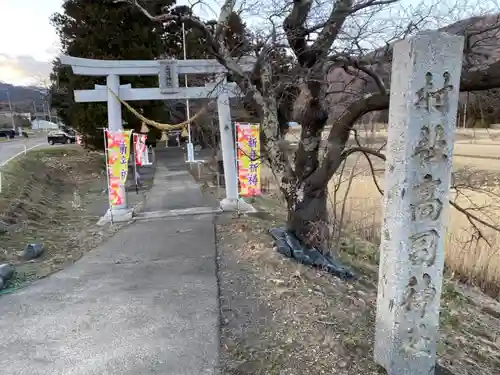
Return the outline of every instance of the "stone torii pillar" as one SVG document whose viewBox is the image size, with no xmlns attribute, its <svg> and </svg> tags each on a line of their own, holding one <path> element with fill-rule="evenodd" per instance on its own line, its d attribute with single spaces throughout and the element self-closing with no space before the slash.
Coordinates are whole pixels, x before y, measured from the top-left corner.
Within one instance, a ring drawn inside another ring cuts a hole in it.
<svg viewBox="0 0 500 375">
<path fill-rule="evenodd" d="M 122 110 L 120 101 L 108 90 L 107 91 L 108 122 L 108 129 L 111 131 L 122 131 L 123 127 Z M 105 216 L 106 221 L 112 217 L 114 222 L 128 221 L 132 219 L 133 211 L 128 207 L 126 189 L 125 184 L 119 188 L 123 191 L 120 192 L 124 198 L 123 204 L 109 209 Z M 118 75 L 114 74 L 109 74 L 106 79 L 107 85 L 103 88 L 109 89 L 108 88 L 118 95 L 120 91 L 120 79 Z M 127 87 L 131 85 L 126 85 L 123 87 Z"/>
<path fill-rule="evenodd" d="M 243 199 L 239 198 L 238 180 L 238 172 L 236 166 L 237 155 L 236 154 L 236 142 L 234 135 L 230 110 L 230 96 L 231 92 L 227 88 L 225 84 L 217 94 L 217 104 L 219 121 L 220 139 L 223 157 L 224 177 L 226 196 L 220 203 L 220 206 L 223 211 L 234 211 L 238 210 L 242 212 L 255 212 L 253 206 L 245 202 Z M 216 90 L 216 84 L 208 84 L 207 86 Z"/>
<path fill-rule="evenodd" d="M 119 100 L 108 90 L 107 95 L 108 117 L 108 124 L 109 130 L 114 131 L 118 131 L 123 130 L 122 111 L 121 104 Z M 120 79 L 118 75 L 114 74 L 109 74 L 106 79 L 107 87 L 108 88 L 118 95 L 120 91 Z"/>
</svg>

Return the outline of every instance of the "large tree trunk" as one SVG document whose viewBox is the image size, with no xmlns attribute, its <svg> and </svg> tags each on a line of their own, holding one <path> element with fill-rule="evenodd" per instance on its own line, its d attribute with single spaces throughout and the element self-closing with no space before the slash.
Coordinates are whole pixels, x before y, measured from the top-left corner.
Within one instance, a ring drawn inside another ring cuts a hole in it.
<svg viewBox="0 0 500 375">
<path fill-rule="evenodd" d="M 322 107 L 320 81 L 314 81 L 307 86 L 306 101 L 300 117 L 302 128 L 299 145 L 295 156 L 296 193 L 288 201 L 288 228 L 301 240 L 307 245 L 315 247 L 325 255 L 330 254 L 330 236 L 328 222 L 329 217 L 327 207 L 328 193 L 327 182 L 317 183 L 310 178 L 316 172 L 320 165 L 319 154 L 323 130 L 328 119 L 328 112 Z"/>
<path fill-rule="evenodd" d="M 302 186 L 297 189 L 295 201 L 290 200 L 288 204 L 288 229 L 294 233 L 299 239 L 307 245 L 316 248 L 325 255 L 330 254 L 330 236 L 328 222 L 329 215 L 327 206 L 328 196 L 328 191 L 327 187 L 317 189 L 303 182 Z"/>
</svg>

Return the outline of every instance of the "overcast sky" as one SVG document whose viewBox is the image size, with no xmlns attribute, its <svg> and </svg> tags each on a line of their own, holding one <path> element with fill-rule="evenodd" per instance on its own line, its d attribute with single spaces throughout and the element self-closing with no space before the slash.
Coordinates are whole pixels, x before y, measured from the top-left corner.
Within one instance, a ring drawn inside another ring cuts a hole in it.
<svg viewBox="0 0 500 375">
<path fill-rule="evenodd" d="M 0 0 L 0 81 L 21 85 L 38 84 L 40 80 L 47 78 L 51 68 L 51 60 L 58 52 L 57 36 L 48 19 L 52 13 L 59 11 L 62 0 Z"/>
<path fill-rule="evenodd" d="M 21 85 L 41 84 L 48 81 L 48 77 L 51 70 L 51 61 L 59 53 L 58 38 L 54 29 L 50 24 L 49 19 L 53 13 L 61 11 L 62 0 L 0 0 L 0 81 Z M 489 8 L 499 9 L 495 6 L 499 0 L 419 0 L 418 3 L 437 2 L 442 5 L 449 3 L 456 4 L 463 2 L 470 5 L 471 14 L 466 15 L 478 14 L 477 5 L 487 3 Z M 203 8 L 195 8 L 196 13 L 206 19 L 216 17 L 222 0 L 205 0 Z M 251 0 L 243 0 L 246 5 L 252 3 L 261 4 L 261 1 Z M 179 4 L 192 3 L 196 0 L 179 0 Z M 415 0 L 402 0 L 401 4 L 413 4 Z M 462 11 L 458 18 L 466 17 L 463 10 L 467 7 L 459 6 Z M 471 2 L 475 3 L 473 8 Z"/>
<path fill-rule="evenodd" d="M 51 25 L 49 19 L 53 13 L 61 11 L 62 0 L 0 0 L 0 81 L 18 85 L 40 84 L 42 80 L 47 80 L 51 70 L 51 60 L 59 53 L 58 38 L 54 29 Z M 178 2 L 187 4 L 187 0 Z"/>
</svg>

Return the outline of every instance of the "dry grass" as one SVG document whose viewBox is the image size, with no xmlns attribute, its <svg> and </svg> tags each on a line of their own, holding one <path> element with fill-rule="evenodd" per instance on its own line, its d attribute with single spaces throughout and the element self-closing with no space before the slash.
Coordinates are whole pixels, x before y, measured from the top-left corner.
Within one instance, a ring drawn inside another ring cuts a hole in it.
<svg viewBox="0 0 500 375">
<path fill-rule="evenodd" d="M 455 146 L 454 169 L 457 183 L 468 186 L 459 190 L 460 194 L 454 193 L 451 198 L 463 207 L 474 210 L 474 213 L 494 224 L 500 225 L 500 159 L 500 147 L 496 143 L 500 136 L 500 130 L 460 130 L 457 137 L 459 141 Z M 446 248 L 446 262 L 447 270 L 459 279 L 480 287 L 495 299 L 500 294 L 500 233 L 479 225 L 486 240 L 477 240 L 476 234 L 466 216 L 450 207 L 450 217 Z M 333 193 L 337 182 L 333 180 L 329 183 L 331 220 L 339 224 L 340 214 L 343 210 L 341 225 L 367 241 L 377 246 L 380 242 L 380 232 L 382 216 L 382 198 L 375 185 L 368 164 L 362 158 L 358 164 L 351 186 L 347 195 L 347 176 L 351 167 L 356 163 L 351 158 L 336 197 Z M 262 166 L 262 179 L 264 198 L 276 201 L 281 197 L 268 166 Z M 383 178 L 384 164 L 378 160 L 373 160 L 379 185 L 383 188 L 384 184 Z M 300 128 L 293 128 L 287 136 L 289 142 L 297 141 L 300 134 Z M 386 137 L 383 132 L 372 134 L 371 140 L 377 144 Z M 223 191 L 219 190 L 215 195 L 222 198 Z M 370 138 L 365 136 L 364 141 L 369 144 Z"/>
<path fill-rule="evenodd" d="M 447 234 L 446 253 L 446 261 L 447 269 L 460 279 L 477 285 L 494 297 L 498 296 L 500 284 L 500 233 L 482 226 L 478 225 L 485 239 L 478 240 L 477 234 L 467 217 L 450 207 L 449 229 Z M 354 177 L 347 196 L 343 220 L 344 224 L 364 239 L 378 245 L 380 241 L 380 232 L 382 217 L 382 198 L 375 185 L 367 164 L 362 162 L 356 167 L 359 173 Z M 464 164 L 469 164 L 465 157 L 456 162 L 455 173 L 457 183 L 469 186 L 453 192 L 451 198 L 458 204 L 465 208 L 473 210 L 475 214 L 497 225 L 500 221 L 500 206 L 499 197 L 500 191 L 497 174 L 485 171 L 464 168 Z M 345 197 L 348 185 L 346 176 L 339 186 L 336 200 L 332 194 L 338 182 L 332 180 L 330 184 L 331 208 L 332 216 L 339 218 L 339 212 L 343 203 L 339 198 Z M 377 179 L 380 186 L 384 186 L 383 173 L 377 173 Z"/>
<path fill-rule="evenodd" d="M 473 210 L 475 214 L 500 227 L 500 129 L 458 129 L 456 137 L 454 167 L 456 183 L 463 185 L 458 192 L 452 192 L 451 198 L 462 207 Z M 479 225 L 484 239 L 479 240 L 476 232 L 466 216 L 451 208 L 446 247 L 446 268 L 459 279 L 479 286 L 491 296 L 496 297 L 500 296 L 500 233 Z M 368 163 L 362 159 L 357 165 L 355 175 L 347 195 L 349 170 L 355 165 L 352 156 L 342 178 L 342 182 L 335 197 L 333 192 L 338 182 L 332 180 L 329 185 L 331 219 L 338 223 L 342 215 L 342 225 L 368 241 L 378 245 L 380 241 L 380 232 L 382 216 L 382 198 L 373 181 Z M 376 132 L 369 131 L 370 127 L 361 127 L 361 142 L 366 146 L 380 147 L 386 139 L 387 133 L 380 124 L 375 124 Z M 384 182 L 384 164 L 379 160 L 373 160 L 379 185 L 383 190 Z M 288 141 L 296 143 L 300 135 L 300 129 L 294 129 L 287 136 Z M 270 171 L 266 173 L 271 180 Z M 327 128 L 323 137 L 327 137 Z"/>
<path fill-rule="evenodd" d="M 98 227 L 96 223 L 99 217 L 108 209 L 104 158 L 100 153 L 89 153 L 77 146 L 65 146 L 46 149 L 38 149 L 16 159 L 2 168 L 2 192 L 0 196 L 0 217 L 1 225 L 4 230 L 0 235 L 0 263 L 12 263 L 16 269 L 16 277 L 6 289 L 2 290 L 0 294 L 11 292 L 21 285 L 48 275 L 79 259 L 84 252 L 91 249 L 117 228 Z M 28 243 L 43 243 L 45 250 L 41 257 L 33 261 L 25 261 L 21 256 L 22 251 Z"/>
<path fill-rule="evenodd" d="M 273 241 L 267 232 L 270 228 L 283 225 L 286 220 L 286 212 L 269 169 L 263 168 L 264 195 L 253 200 L 260 213 L 246 217 L 227 216 L 219 218 L 217 225 L 218 272 L 221 302 L 221 375 L 332 374 L 385 374 L 372 360 L 374 321 L 378 267 L 378 246 L 349 231 L 339 241 L 338 250 L 343 260 L 358 271 L 359 279 L 353 282 L 346 282 L 316 269 L 303 266 L 279 254 L 273 247 Z M 436 374 L 477 375 L 500 374 L 500 304 L 477 291 L 467 288 L 448 277 L 444 281 L 440 318 L 440 340 L 438 346 L 439 364 L 452 372 L 439 368 Z M 356 200 L 349 200 L 346 219 L 357 225 L 356 230 L 376 243 L 379 232 L 377 210 L 373 210 L 370 220 L 355 220 L 356 209 L 367 209 L 369 201 L 363 206 L 356 205 Z M 205 194 L 222 197 L 225 191 L 212 186 L 212 174 L 204 167 L 199 174 L 193 173 L 203 186 Z"/>
</svg>

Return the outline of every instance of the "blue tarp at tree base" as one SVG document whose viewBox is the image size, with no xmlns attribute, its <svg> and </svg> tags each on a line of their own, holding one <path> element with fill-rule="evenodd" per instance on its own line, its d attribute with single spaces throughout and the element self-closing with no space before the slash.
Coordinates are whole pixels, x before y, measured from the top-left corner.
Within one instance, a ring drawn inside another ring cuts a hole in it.
<svg viewBox="0 0 500 375">
<path fill-rule="evenodd" d="M 304 245 L 295 235 L 286 229 L 280 228 L 273 228 L 268 231 L 275 240 L 277 251 L 287 257 L 294 259 L 298 262 L 303 264 L 320 268 L 325 270 L 329 273 L 344 279 L 351 279 L 355 277 L 354 273 L 346 266 L 342 264 L 337 260 L 327 255 L 323 255 L 318 249 Z"/>
</svg>

